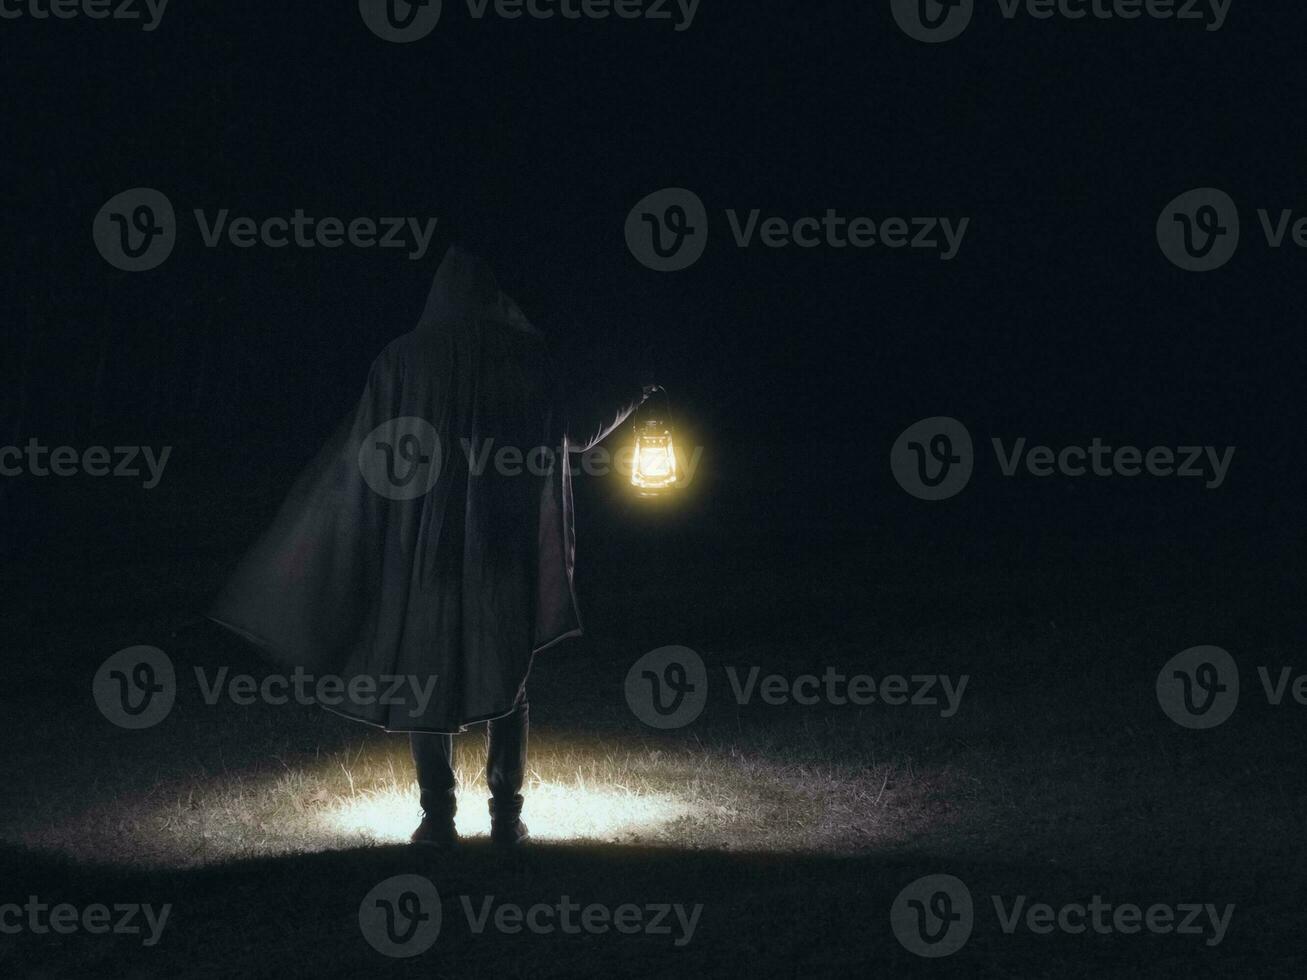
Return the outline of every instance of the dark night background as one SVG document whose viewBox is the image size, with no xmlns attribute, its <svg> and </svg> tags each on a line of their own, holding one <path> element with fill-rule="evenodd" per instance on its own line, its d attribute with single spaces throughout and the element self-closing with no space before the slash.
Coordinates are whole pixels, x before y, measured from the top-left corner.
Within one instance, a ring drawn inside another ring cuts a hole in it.
<svg viewBox="0 0 1307 980">
<path fill-rule="evenodd" d="M 991 764 L 1002 770 L 1009 742 L 1053 745 L 1063 778 L 1101 772 L 1123 745 L 1159 754 L 1165 797 L 1128 833 L 1077 804 L 1051 829 L 1033 798 L 1005 830 L 969 825 L 961 876 L 1084 874 L 1068 895 L 1123 888 L 1150 896 L 1150 854 L 1178 868 L 1172 900 L 1234 901 L 1249 912 L 1218 952 L 1122 941 L 986 939 L 946 963 L 907 956 L 886 926 L 887 902 L 906 880 L 937 869 L 928 838 L 882 865 L 872 849 L 813 866 L 755 855 L 761 869 L 682 865 L 679 853 L 645 855 L 633 879 L 747 893 L 756 877 L 760 903 L 805 908 L 710 932 L 684 958 L 614 959 L 613 975 L 833 975 L 872 967 L 1010 975 L 1275 975 L 1301 964 L 1299 850 L 1283 834 L 1303 819 L 1302 707 L 1249 704 L 1220 732 L 1181 732 L 1158 712 L 1151 681 L 1166 658 L 1196 643 L 1223 645 L 1243 664 L 1245 698 L 1259 693 L 1252 664 L 1303 665 L 1301 397 L 1304 250 L 1266 247 L 1254 209 L 1307 209 L 1303 179 L 1301 11 L 1236 0 L 1220 32 L 1176 21 L 1006 21 L 986 2 L 957 41 L 924 46 L 899 31 L 886 4 L 703 2 L 689 31 L 664 22 L 476 21 L 452 1 L 431 36 L 403 46 L 370 35 L 353 4 L 173 4 L 153 33 L 126 22 L 12 20 L 0 23 L 4 81 L 3 444 L 174 446 L 160 489 L 120 480 L 3 478 L 5 650 L 15 682 L 0 697 L 19 749 L 44 738 L 108 652 L 147 642 L 197 662 L 234 657 L 198 618 L 206 597 L 270 515 L 289 481 L 356 398 L 372 356 L 415 322 L 439 258 L 452 240 L 478 250 L 579 377 L 650 366 L 705 453 L 697 481 L 679 505 L 650 512 L 609 479 L 578 482 L 578 591 L 590 634 L 557 655 L 594 673 L 607 698 L 637 655 L 662 643 L 685 643 L 734 663 L 969 671 L 987 712 Z M 725 211 L 970 217 L 966 241 L 952 262 L 912 250 L 734 247 Z M 1225 487 L 1187 479 L 1001 478 L 989 437 L 1044 443 L 1237 446 Z M 416 262 L 397 249 L 204 248 L 191 209 L 249 215 L 438 217 L 432 249 Z M 1229 266 L 1202 276 L 1174 268 L 1159 251 L 1153 225 L 1168 200 L 1201 185 L 1223 188 L 1240 204 L 1244 242 Z M 888 468 L 890 445 L 909 423 L 935 414 L 962 419 L 977 442 L 976 474 L 958 498 L 929 504 L 902 492 Z M 178 246 L 162 267 L 134 275 L 110 267 L 92 243 L 91 219 L 110 196 L 137 185 L 161 189 L 178 210 Z M 627 212 L 646 194 L 671 185 L 696 191 L 711 216 L 707 253 L 690 270 L 659 275 L 636 262 L 622 238 Z M 51 880 L 75 893 L 87 876 L 55 853 L 26 851 L 5 835 L 10 881 Z M 427 963 L 428 976 L 535 973 L 523 959 Z M 251 970 L 298 962 L 291 940 L 235 960 Z M 1059 858 L 1017 852 L 1026 833 L 1080 842 Z M 221 910 L 240 886 L 213 872 L 193 885 Z M 540 694 L 537 715 L 582 724 L 587 713 Z M 574 891 L 596 869 L 544 855 Z M 16 767 L 42 784 L 58 780 L 58 765 L 29 758 Z M 152 976 L 149 958 L 123 948 L 111 968 Z M 82 743 L 77 754 L 108 759 L 125 735 Z M 393 965 L 340 940 L 339 963 Z M 563 970 L 574 950 L 559 940 L 540 971 Z M 915 630 L 917 649 L 890 641 Z M 239 891 L 252 917 L 260 895 Z"/>
</svg>

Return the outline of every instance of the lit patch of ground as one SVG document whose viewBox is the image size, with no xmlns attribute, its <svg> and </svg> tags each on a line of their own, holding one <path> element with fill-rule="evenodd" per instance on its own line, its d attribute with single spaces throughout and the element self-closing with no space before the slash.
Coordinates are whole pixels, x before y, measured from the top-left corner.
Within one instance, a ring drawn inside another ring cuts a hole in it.
<svg viewBox="0 0 1307 980">
<path fill-rule="evenodd" d="M 703 808 L 694 802 L 667 794 L 638 795 L 618 788 L 569 785 L 537 781 L 525 789 L 529 802 L 525 813 L 533 838 L 540 840 L 589 840 L 610 841 L 658 835 L 668 824 L 696 815 Z M 397 786 L 345 798 L 330 812 L 329 824 L 341 833 L 354 834 L 371 843 L 389 844 L 406 842 L 416 822 L 417 804 L 416 789 Z M 456 821 L 461 837 L 485 836 L 489 830 L 484 788 L 460 787 L 460 806 Z"/>
<path fill-rule="evenodd" d="M 657 749 L 638 737 L 622 743 L 593 735 L 569 738 L 541 732 L 534 740 L 523 817 L 540 842 L 590 841 L 699 849 L 847 853 L 907 840 L 939 821 L 927 802 L 940 791 L 940 779 L 928 774 L 908 776 L 892 765 L 813 766 L 774 746 L 708 748 L 699 744 Z M 418 821 L 417 791 L 405 740 L 373 734 L 351 749 L 312 756 L 249 757 L 242 768 L 173 772 L 151 780 L 138 759 L 122 757 L 97 769 L 92 783 L 45 774 L 24 809 L 12 811 L 0 827 L 0 839 L 87 861 L 138 866 L 195 867 L 225 861 L 405 842 Z M 489 826 L 480 738 L 465 736 L 456 740 L 460 834 L 471 839 L 487 834 Z"/>
</svg>

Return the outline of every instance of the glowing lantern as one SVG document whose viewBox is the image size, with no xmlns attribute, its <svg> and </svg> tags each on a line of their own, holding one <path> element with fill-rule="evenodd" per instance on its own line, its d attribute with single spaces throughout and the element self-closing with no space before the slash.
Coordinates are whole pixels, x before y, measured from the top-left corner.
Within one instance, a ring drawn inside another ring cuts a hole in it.
<svg viewBox="0 0 1307 980">
<path fill-rule="evenodd" d="M 663 392 L 664 399 L 664 412 L 660 415 L 646 415 L 643 405 L 637 414 L 631 481 L 641 496 L 658 496 L 677 488 L 678 470 L 671 425 L 666 418 L 666 391 L 659 386 L 652 390 Z"/>
</svg>

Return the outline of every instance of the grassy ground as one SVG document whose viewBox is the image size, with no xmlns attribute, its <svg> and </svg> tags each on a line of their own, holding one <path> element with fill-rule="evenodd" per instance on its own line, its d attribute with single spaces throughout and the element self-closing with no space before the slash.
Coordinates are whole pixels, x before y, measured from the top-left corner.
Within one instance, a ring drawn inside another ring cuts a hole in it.
<svg viewBox="0 0 1307 980">
<path fill-rule="evenodd" d="M 0 971 L 32 976 L 357 975 L 372 968 L 422 976 L 829 976 L 871 972 L 998 976 L 1289 976 L 1302 968 L 1303 707 L 1259 704 L 1254 664 L 1303 665 L 1288 542 L 1228 544 L 1201 566 L 1190 562 L 1191 543 L 1159 537 L 1122 544 L 1077 540 L 1008 547 L 940 538 L 868 548 L 839 529 L 810 527 L 794 540 L 753 541 L 745 525 L 670 526 L 655 555 L 640 531 L 582 544 L 590 639 L 543 654 L 532 677 L 532 768 L 525 815 L 537 841 L 519 854 L 501 855 L 487 846 L 480 732 L 457 739 L 463 849 L 446 857 L 415 853 L 401 842 L 413 825 L 416 799 L 405 739 L 361 727 L 312 707 L 204 704 L 191 668 L 265 672 L 253 654 L 196 615 L 275 498 L 263 487 L 244 497 L 203 497 L 192 482 L 110 514 L 93 533 L 58 535 L 7 568 L 3 625 L 17 682 L 5 695 L 7 793 L 0 808 L 0 901 L 173 903 L 171 918 L 157 946 L 143 947 L 140 936 L 2 935 Z M 922 707 L 735 704 L 723 670 L 756 666 L 790 676 L 835 666 L 847 672 L 969 674 L 961 709 L 950 719 Z M 1051 902 L 1234 903 L 1230 929 L 1217 947 L 1191 936 L 1003 933 L 989 896 Z M 475 934 L 463 917 L 461 900 L 551 904 L 565 895 L 580 903 L 703 905 L 694 938 L 680 947 L 668 935 Z M 1232 721 L 1207 733 L 1183 730 L 1161 715 L 1152 690 L 1158 668 L 1173 652 L 1204 641 L 1227 645 L 1240 661 L 1246 693 Z M 137 642 L 167 650 L 182 677 L 177 706 L 161 725 L 136 733 L 109 726 L 89 699 L 90 678 L 103 656 Z M 626 707 L 621 682 L 640 652 L 671 641 L 698 648 L 709 667 L 710 702 L 696 723 L 668 733 L 645 728 Z M 443 896 L 444 923 L 436 946 L 413 961 L 382 958 L 359 935 L 358 904 L 378 881 L 410 870 L 429 876 Z M 905 884 L 935 872 L 966 881 L 978 910 L 970 942 L 947 960 L 922 960 L 899 945 L 888 909 Z M 635 521 L 617 505 L 596 504 L 596 520 Z"/>
</svg>

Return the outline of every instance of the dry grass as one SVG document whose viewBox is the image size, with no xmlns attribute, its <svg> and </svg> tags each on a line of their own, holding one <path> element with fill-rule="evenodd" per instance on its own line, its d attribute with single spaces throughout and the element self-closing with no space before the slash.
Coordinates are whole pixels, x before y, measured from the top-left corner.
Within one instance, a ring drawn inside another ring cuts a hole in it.
<svg viewBox="0 0 1307 980">
<path fill-rule="evenodd" d="M 417 796 L 406 738 L 361 730 L 331 718 L 307 719 L 298 711 L 292 716 L 310 731 L 325 725 L 353 743 L 325 751 L 260 758 L 255 738 L 267 728 L 260 724 L 242 740 L 244 764 L 194 768 L 153 778 L 140 768 L 141 752 L 93 763 L 83 780 L 64 778 L 82 767 L 80 758 L 54 758 L 47 743 L 43 771 L 21 807 L 5 809 L 0 839 L 78 859 L 143 867 L 197 867 L 216 862 L 403 842 L 416 822 Z M 678 848 L 843 853 L 895 843 L 927 830 L 929 796 L 942 789 L 942 775 L 910 772 L 891 762 L 870 765 L 809 762 L 791 745 L 790 758 L 758 751 L 741 739 L 722 745 L 650 739 L 636 731 L 626 737 L 556 734 L 546 730 L 533 733 L 524 815 L 538 840 L 670 845 Z M 456 739 L 460 834 L 474 838 L 488 831 L 481 737 L 473 731 Z M 153 737 L 163 753 L 172 740 L 160 732 Z M 208 725 L 211 737 L 228 727 Z"/>
<path fill-rule="evenodd" d="M 723 568 L 663 577 L 661 602 L 646 601 L 650 576 L 617 589 L 628 556 L 616 548 L 591 623 L 601 641 L 549 652 L 531 678 L 533 728 L 525 816 L 539 844 L 511 862 L 497 862 L 477 838 L 487 829 L 478 731 L 456 740 L 464 850 L 427 865 L 411 848 L 395 847 L 417 820 L 407 741 L 306 707 L 206 705 L 188 688 L 165 723 L 140 733 L 113 729 L 86 697 L 96 661 L 116 648 L 147 640 L 164 647 L 177 663 L 262 670 L 251 653 L 188 621 L 218 585 L 237 519 L 191 518 L 179 504 L 174 529 L 121 527 L 123 553 L 139 539 L 163 543 L 137 563 L 91 559 L 73 544 L 41 551 L 47 572 L 3 582 L 14 601 L 1 609 L 20 670 L 7 693 L 4 802 L 0 807 L 0 881 L 70 900 L 176 901 L 176 931 L 145 960 L 131 940 L 66 944 L 25 936 L 30 957 L 54 972 L 96 961 L 103 976 L 364 971 L 377 963 L 357 934 L 357 902 L 381 878 L 418 867 L 457 893 L 548 900 L 584 893 L 591 901 L 680 900 L 708 905 L 702 940 L 686 955 L 655 942 L 476 938 L 452 928 L 414 975 L 724 975 L 846 975 L 923 969 L 890 935 L 885 911 L 902 885 L 923 873 L 955 872 L 982 894 L 1027 894 L 1040 899 L 1235 902 L 1235 926 L 1217 954 L 1184 943 L 1008 936 L 979 929 L 954 965 L 973 974 L 1014 976 L 1274 975 L 1301 944 L 1297 912 L 1306 859 L 1297 845 L 1307 803 L 1300 762 L 1301 712 L 1243 701 L 1232 721 L 1209 733 L 1184 732 L 1160 715 L 1152 690 L 1158 664 L 1192 636 L 1237 638 L 1248 662 L 1301 663 L 1296 594 L 1260 553 L 1207 564 L 1195 585 L 1180 551 L 1089 562 L 1081 551 L 1041 559 L 996 555 L 949 562 L 931 548 L 817 562 L 800 569 L 693 542 Z M 737 707 L 718 684 L 702 717 L 686 729 L 662 734 L 640 726 L 624 705 L 620 684 L 631 659 L 671 631 L 713 662 L 795 674 L 832 664 L 873 673 L 935 671 L 973 675 L 956 717 L 898 709 Z M 166 543 L 192 538 L 198 525 L 214 537 L 209 561 Z"/>
</svg>

